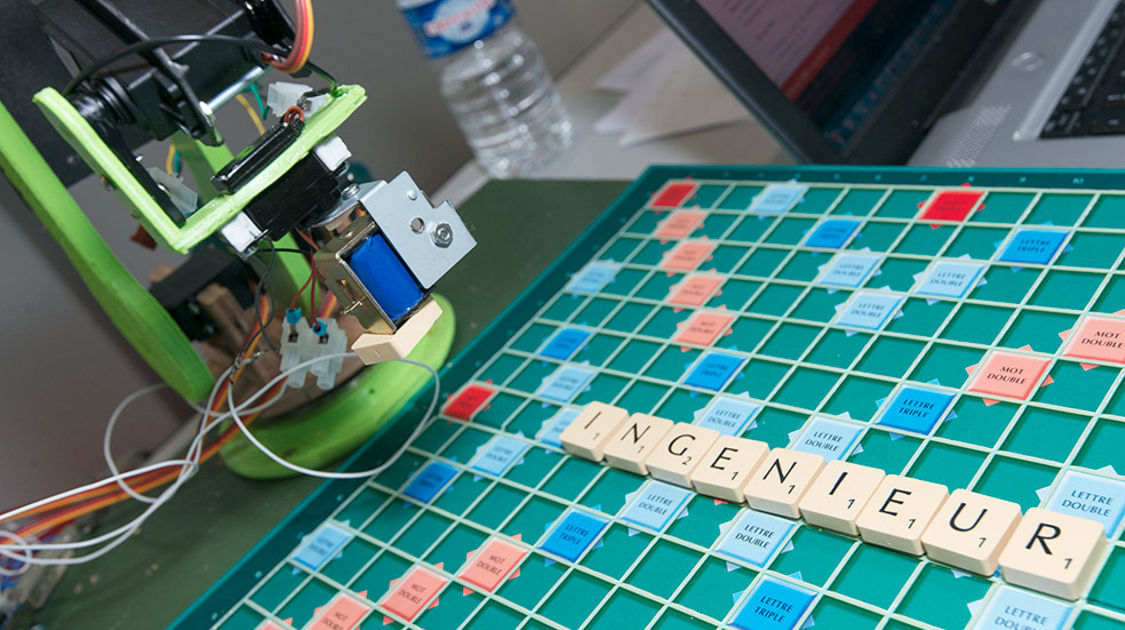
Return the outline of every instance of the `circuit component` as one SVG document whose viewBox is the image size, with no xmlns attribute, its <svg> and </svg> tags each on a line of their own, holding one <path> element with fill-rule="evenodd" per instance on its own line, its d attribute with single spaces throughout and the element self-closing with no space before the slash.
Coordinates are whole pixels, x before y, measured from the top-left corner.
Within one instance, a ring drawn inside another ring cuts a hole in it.
<svg viewBox="0 0 1125 630">
<path fill-rule="evenodd" d="M 370 333 L 387 335 L 395 333 L 424 302 L 435 283 L 477 244 L 449 202 L 433 208 L 407 173 L 402 173 L 390 182 L 377 182 L 362 185 L 354 196 L 343 200 L 335 213 L 362 208 L 363 214 L 334 239 L 325 244 L 316 255 L 317 269 L 328 288 L 334 292 L 347 313 L 353 314 Z"/>
</svg>

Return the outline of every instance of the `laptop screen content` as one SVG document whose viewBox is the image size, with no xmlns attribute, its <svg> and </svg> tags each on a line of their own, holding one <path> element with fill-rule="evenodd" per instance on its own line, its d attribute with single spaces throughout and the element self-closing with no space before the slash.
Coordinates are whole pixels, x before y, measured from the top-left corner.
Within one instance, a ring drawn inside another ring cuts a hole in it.
<svg viewBox="0 0 1125 630">
<path fill-rule="evenodd" d="M 703 9 L 797 108 L 807 115 L 836 149 L 844 151 L 866 120 L 886 96 L 956 4 L 953 0 L 696 0 Z"/>
</svg>

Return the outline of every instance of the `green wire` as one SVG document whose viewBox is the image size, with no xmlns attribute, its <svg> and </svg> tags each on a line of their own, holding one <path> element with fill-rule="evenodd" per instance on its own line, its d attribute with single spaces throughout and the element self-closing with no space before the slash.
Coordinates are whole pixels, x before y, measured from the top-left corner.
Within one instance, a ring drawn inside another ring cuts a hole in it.
<svg viewBox="0 0 1125 630">
<path fill-rule="evenodd" d="M 250 91 L 254 97 L 259 107 L 259 114 L 262 118 L 266 118 L 268 115 L 268 109 L 264 103 L 260 95 L 259 89 L 256 82 L 251 82 L 248 87 L 248 91 Z"/>
</svg>

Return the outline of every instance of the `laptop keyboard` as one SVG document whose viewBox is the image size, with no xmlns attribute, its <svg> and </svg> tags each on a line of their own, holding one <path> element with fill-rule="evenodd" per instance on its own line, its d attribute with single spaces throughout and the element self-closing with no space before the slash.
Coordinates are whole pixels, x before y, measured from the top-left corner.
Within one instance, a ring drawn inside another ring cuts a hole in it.
<svg viewBox="0 0 1125 630">
<path fill-rule="evenodd" d="M 1088 53 L 1040 133 L 1041 138 L 1053 138 L 1125 133 L 1125 48 L 1122 44 L 1125 39 L 1125 1 L 1121 1 L 1117 6 Z"/>
</svg>

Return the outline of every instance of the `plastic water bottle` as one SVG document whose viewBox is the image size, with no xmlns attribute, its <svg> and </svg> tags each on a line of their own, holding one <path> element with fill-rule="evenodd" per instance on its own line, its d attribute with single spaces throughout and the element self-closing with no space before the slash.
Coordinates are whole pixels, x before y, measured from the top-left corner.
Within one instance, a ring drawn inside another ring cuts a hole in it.
<svg viewBox="0 0 1125 630">
<path fill-rule="evenodd" d="M 506 178 L 532 174 L 569 146 L 572 132 L 571 123 L 537 47 L 511 19 L 514 9 L 510 0 L 398 0 L 398 4 L 424 53 L 439 67 L 442 93 L 480 164 L 495 178 Z"/>
</svg>

